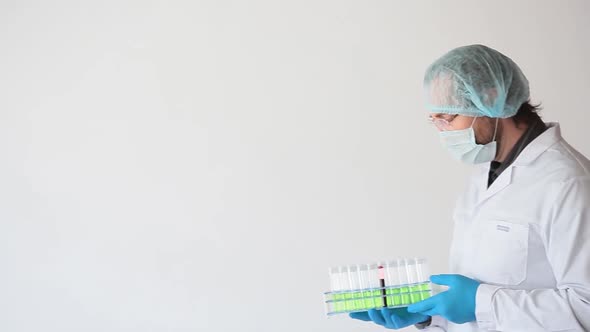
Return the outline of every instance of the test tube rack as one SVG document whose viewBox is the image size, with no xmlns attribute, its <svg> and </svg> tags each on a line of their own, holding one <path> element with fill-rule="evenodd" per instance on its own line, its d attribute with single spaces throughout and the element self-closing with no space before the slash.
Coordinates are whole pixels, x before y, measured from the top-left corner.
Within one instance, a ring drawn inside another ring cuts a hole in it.
<svg viewBox="0 0 590 332">
<path fill-rule="evenodd" d="M 324 293 L 327 315 L 365 311 L 370 309 L 406 307 L 412 304 L 426 299 L 432 296 L 432 291 L 427 260 L 423 258 L 401 259 L 367 264 L 358 264 L 346 266 L 333 267 L 329 269 L 331 291 Z"/>
</svg>

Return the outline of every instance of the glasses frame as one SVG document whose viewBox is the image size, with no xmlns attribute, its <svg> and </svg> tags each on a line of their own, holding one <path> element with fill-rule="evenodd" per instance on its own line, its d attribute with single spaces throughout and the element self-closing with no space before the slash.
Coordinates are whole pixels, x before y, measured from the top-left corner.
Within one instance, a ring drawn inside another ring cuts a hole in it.
<svg viewBox="0 0 590 332">
<path fill-rule="evenodd" d="M 458 114 L 454 114 L 449 120 L 443 118 L 430 116 L 426 119 L 438 129 L 441 131 L 446 131 L 453 130 L 451 123 L 452 122 L 457 118 Z"/>
</svg>

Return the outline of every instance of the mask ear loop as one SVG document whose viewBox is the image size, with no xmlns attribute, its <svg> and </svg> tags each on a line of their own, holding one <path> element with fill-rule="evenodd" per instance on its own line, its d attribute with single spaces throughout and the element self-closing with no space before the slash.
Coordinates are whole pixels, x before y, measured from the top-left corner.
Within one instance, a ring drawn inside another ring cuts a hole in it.
<svg viewBox="0 0 590 332">
<path fill-rule="evenodd" d="M 496 118 L 496 122 L 494 134 L 493 139 L 492 141 L 496 141 L 496 135 L 498 126 L 498 122 L 499 118 Z"/>
</svg>

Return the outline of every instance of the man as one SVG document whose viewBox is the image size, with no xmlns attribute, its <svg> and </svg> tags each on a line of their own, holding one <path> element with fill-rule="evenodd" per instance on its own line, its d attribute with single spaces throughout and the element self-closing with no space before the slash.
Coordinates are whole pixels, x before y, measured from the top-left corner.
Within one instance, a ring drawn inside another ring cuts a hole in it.
<svg viewBox="0 0 590 332">
<path fill-rule="evenodd" d="M 503 54 L 482 45 L 471 45 L 454 49 L 433 63 L 426 72 L 425 83 L 426 98 L 431 120 L 438 130 L 443 144 L 455 158 L 479 166 L 454 209 L 454 231 L 450 254 L 450 271 L 455 274 L 432 276 L 431 282 L 450 287 L 447 291 L 405 308 L 375 310 L 350 314 L 352 318 L 374 322 L 387 328 L 397 329 L 412 325 L 432 331 L 590 331 L 590 161 L 573 148 L 561 137 L 559 123 L 543 123 L 536 112 L 537 108 L 529 103 L 528 81 L 515 63 Z"/>
</svg>

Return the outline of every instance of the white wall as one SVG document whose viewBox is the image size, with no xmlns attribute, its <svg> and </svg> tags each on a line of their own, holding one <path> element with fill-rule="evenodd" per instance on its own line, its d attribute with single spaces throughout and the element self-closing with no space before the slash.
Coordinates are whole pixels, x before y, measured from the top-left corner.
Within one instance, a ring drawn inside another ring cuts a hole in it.
<svg viewBox="0 0 590 332">
<path fill-rule="evenodd" d="M 587 93 L 590 89 L 589 1 L 317 1 L 0 1 L 0 331 L 382 331 L 379 327 L 344 318 L 325 319 L 321 293 L 327 288 L 327 266 L 402 256 L 428 256 L 435 272 L 445 272 L 450 234 L 452 205 L 463 184 L 467 168 L 453 161 L 439 145 L 435 131 L 427 125 L 421 97 L 422 75 L 428 64 L 451 48 L 481 42 L 502 51 L 519 63 L 531 82 L 533 101 L 544 103 L 546 120 L 560 121 L 565 138 L 589 156 Z"/>
</svg>

